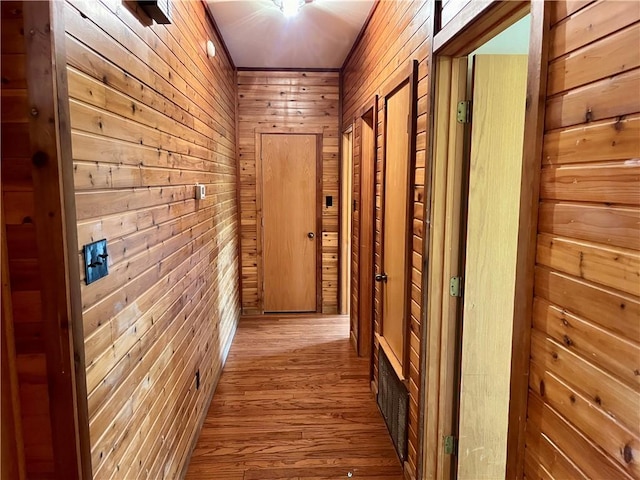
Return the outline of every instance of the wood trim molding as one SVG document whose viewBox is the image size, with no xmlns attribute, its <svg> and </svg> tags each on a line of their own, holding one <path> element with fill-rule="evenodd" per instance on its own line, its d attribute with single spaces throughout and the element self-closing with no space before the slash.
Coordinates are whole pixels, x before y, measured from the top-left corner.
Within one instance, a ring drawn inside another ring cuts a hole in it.
<svg viewBox="0 0 640 480">
<path fill-rule="evenodd" d="M 275 67 L 237 67 L 236 70 L 240 72 L 246 71 L 265 72 L 305 72 L 328 73 L 340 73 L 342 69 L 338 68 L 297 68 Z"/>
<path fill-rule="evenodd" d="M 405 376 L 409 377 L 410 360 L 411 318 L 411 305 L 412 299 L 411 290 L 412 280 L 413 232 L 414 206 L 416 166 L 416 145 L 418 87 L 418 74 L 419 62 L 416 60 L 411 60 L 409 64 L 410 103 L 408 132 L 409 138 L 409 155 L 408 178 L 407 221 L 408 223 L 405 241 L 406 255 L 406 268 L 405 275 L 406 283 L 404 325 L 405 342 L 404 347 L 404 360 Z"/>
<path fill-rule="evenodd" d="M 322 150 L 323 144 L 323 134 L 316 134 L 316 231 L 315 235 L 316 253 L 316 313 L 322 313 L 322 236 L 323 230 L 322 225 L 323 213 L 323 181 L 322 177 L 323 173 L 323 154 Z M 338 289 L 338 295 L 340 294 Z"/>
<path fill-rule="evenodd" d="M 242 233 L 240 227 L 242 215 L 241 204 L 241 188 L 240 181 L 241 177 L 240 154 L 239 110 L 238 85 L 238 72 L 234 69 L 234 77 L 235 99 L 234 105 L 235 123 L 235 138 L 236 178 L 236 194 L 238 231 L 237 235 L 238 275 L 239 300 L 240 304 L 240 312 L 243 313 L 243 291 L 242 268 Z"/>
<path fill-rule="evenodd" d="M 2 368 L 2 384 L 0 388 L 2 395 L 2 438 L 2 472 L 3 478 L 19 480 L 26 480 L 26 473 L 24 443 L 17 371 L 13 311 L 6 234 L 6 227 L 4 209 L 4 205 L 0 205 L 1 273 L 2 288 L 1 323 L 0 364 Z"/>
<path fill-rule="evenodd" d="M 344 60 L 340 70 L 342 72 L 351 59 L 369 25 L 374 14 L 380 3 L 380 0 L 376 0 L 370 11 L 366 19 L 353 43 L 351 48 Z"/>
<path fill-rule="evenodd" d="M 256 173 L 256 183 L 255 187 L 256 191 L 256 251 L 258 260 L 256 265 L 257 275 L 257 304 L 258 310 L 261 314 L 265 314 L 264 305 L 264 275 L 263 271 L 264 267 L 263 250 L 263 233 L 262 229 L 263 221 L 263 172 L 262 149 L 262 134 L 259 129 L 255 129 L 255 151 Z"/>
<path fill-rule="evenodd" d="M 325 130 L 321 127 L 260 127 L 254 129 L 256 135 L 261 134 L 294 134 L 309 135 L 313 134 L 318 135 L 323 135 Z"/>
<path fill-rule="evenodd" d="M 433 40 L 433 53 L 451 56 L 461 56 L 471 52 L 528 13 L 530 1 L 511 1 L 479 0 L 469 2 L 459 13 L 436 34 Z M 509 19 L 512 23 L 506 23 Z"/>
<path fill-rule="evenodd" d="M 378 95 L 374 94 L 367 102 L 365 102 L 358 112 L 357 117 L 360 118 L 364 117 L 369 111 L 373 109 L 375 118 L 377 115 L 377 109 Z"/>
<path fill-rule="evenodd" d="M 373 379 L 374 300 L 375 296 L 374 283 L 373 279 L 375 270 L 375 172 L 377 145 L 377 127 L 378 117 L 377 102 L 378 98 L 375 94 L 360 110 L 357 120 L 360 124 L 360 212 L 358 269 L 358 323 L 358 342 L 357 351 L 360 356 L 367 356 L 369 363 L 370 379 Z M 373 144 L 372 149 L 372 156 L 371 175 L 365 184 L 363 153 L 363 124 L 368 122 L 363 118 L 371 114 Z M 371 204 L 366 215 L 364 213 L 363 190 L 368 187 L 371 200 Z M 365 280 L 363 282 L 363 271 Z M 362 260 L 366 258 L 366 263 Z M 367 232 L 366 236 L 363 232 Z"/>
<path fill-rule="evenodd" d="M 415 76 L 414 69 L 417 69 L 417 60 L 411 59 L 404 65 L 398 68 L 396 72 L 386 81 L 380 89 L 379 98 L 382 98 L 386 106 L 386 98 L 394 91 L 402 86 L 406 82 L 411 80 L 412 75 Z"/>
<path fill-rule="evenodd" d="M 376 332 L 375 336 L 380 348 L 383 350 L 388 360 L 399 379 L 408 389 L 408 378 L 404 366 L 399 363 L 391 347 L 383 336 L 377 333 Z"/>
<path fill-rule="evenodd" d="M 423 478 L 426 442 L 425 441 L 425 423 L 427 408 L 427 360 L 426 347 L 428 340 L 429 297 L 428 293 L 429 283 L 428 276 L 430 261 L 431 230 L 432 224 L 428 219 L 430 218 L 433 187 L 433 159 L 434 155 L 433 134 L 435 123 L 434 109 L 436 104 L 435 93 L 437 91 L 436 64 L 434 53 L 434 42 L 430 41 L 430 45 L 428 70 L 429 84 L 429 101 L 426 114 L 427 118 L 427 130 L 428 140 L 426 152 L 425 178 L 424 182 L 425 194 L 423 201 L 423 214 L 422 265 L 420 319 L 421 324 L 419 361 L 420 369 L 418 436 L 418 444 L 416 474 L 417 478 Z M 440 26 L 442 0 L 434 0 L 433 14 L 427 27 L 427 36 L 433 39 Z"/>
<path fill-rule="evenodd" d="M 28 61 L 26 74 L 29 105 L 31 109 L 29 124 L 34 188 L 39 200 L 35 205 L 38 256 L 50 260 L 41 262 L 43 337 L 46 349 L 55 468 L 58 478 L 75 479 L 92 478 L 87 397 L 85 375 L 84 342 L 78 254 L 76 217 L 66 63 L 64 19 L 64 2 L 24 2 L 24 20 L 25 42 Z"/>
<path fill-rule="evenodd" d="M 531 4 L 531 28 L 528 67 L 521 189 L 519 223 L 518 248 L 516 264 L 512 348 L 511 380 L 507 445 L 507 457 L 506 478 L 520 479 L 524 477 L 524 454 L 525 432 L 528 392 L 529 364 L 531 345 L 531 331 L 533 311 L 534 276 L 537 241 L 537 230 L 540 180 L 542 159 L 547 82 L 550 20 L 550 5 L 542 0 L 533 0 Z"/>
</svg>

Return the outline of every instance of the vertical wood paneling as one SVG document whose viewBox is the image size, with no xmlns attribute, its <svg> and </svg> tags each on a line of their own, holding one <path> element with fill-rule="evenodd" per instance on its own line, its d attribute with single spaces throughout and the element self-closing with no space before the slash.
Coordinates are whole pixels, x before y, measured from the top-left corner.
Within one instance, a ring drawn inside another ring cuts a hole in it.
<svg viewBox="0 0 640 480">
<path fill-rule="evenodd" d="M 235 72 L 222 47 L 214 59 L 208 59 L 204 47 L 208 39 L 221 43 L 208 19 L 204 4 L 196 2 L 172 2 L 171 25 L 150 24 L 144 14 L 117 0 L 87 2 L 71 0 L 64 7 L 79 246 L 106 237 L 109 250 L 109 276 L 89 285 L 81 284 L 93 478 L 171 478 L 181 475 L 219 375 L 239 316 L 238 267 L 238 227 L 235 156 Z M 206 199 L 195 200 L 195 183 L 206 185 Z M 196 387 L 196 371 L 201 383 Z"/>
<path fill-rule="evenodd" d="M 430 83 L 427 76 L 430 41 L 426 34 L 428 23 L 432 10 L 432 2 L 407 1 L 403 2 L 380 2 L 377 7 L 361 37 L 344 66 L 344 85 L 342 102 L 345 127 L 359 114 L 360 110 L 384 85 L 397 72 L 406 67 L 409 61 L 415 59 L 419 61 L 416 145 L 416 162 L 414 176 L 415 185 L 412 223 L 413 239 L 410 318 L 409 327 L 410 364 L 409 369 L 409 395 L 410 399 L 408 457 L 405 473 L 412 478 L 416 476 L 418 442 L 418 434 L 420 369 L 419 365 L 420 351 L 420 326 L 423 228 L 423 206 L 426 158 L 427 99 Z M 385 115 L 379 110 L 376 177 L 376 200 L 375 271 L 381 271 L 380 245 L 381 233 L 381 165 L 383 148 L 381 122 Z M 374 305 L 375 329 L 379 332 L 380 305 L 378 288 L 376 290 Z M 374 385 L 377 384 L 377 355 L 378 345 L 374 347 Z M 361 136 L 355 135 L 354 154 L 359 156 Z M 378 102 L 378 109 L 382 108 L 382 102 Z"/>
<path fill-rule="evenodd" d="M 339 158 L 338 154 L 340 138 L 338 126 L 339 105 L 339 73 L 333 72 L 295 71 L 238 71 L 239 152 L 238 159 L 240 170 L 240 230 L 242 253 L 242 305 L 244 313 L 261 313 L 263 309 L 261 286 L 262 241 L 259 237 L 258 222 L 261 215 L 258 211 L 260 188 L 256 167 L 256 129 L 264 133 L 273 128 L 274 134 L 290 127 L 296 133 L 322 133 L 322 220 L 321 307 L 323 313 L 337 313 L 338 303 L 338 273 L 339 187 Z M 333 205 L 326 208 L 324 198 L 329 195 L 333 197 Z"/>
<path fill-rule="evenodd" d="M 527 477 L 561 478 L 568 473 L 577 478 L 640 478 L 640 392 L 637 379 L 640 368 L 639 292 L 640 270 L 640 176 L 637 169 L 640 146 L 637 123 L 640 106 L 638 40 L 640 36 L 640 4 L 610 1 L 580 2 L 552 2 L 546 121 L 542 164 L 529 391 L 525 470 Z"/>
<path fill-rule="evenodd" d="M 2 112 L 1 131 L 3 228 L 6 227 L 7 260 L 10 289 L 15 347 L 18 390 L 24 445 L 24 459 L 27 477 L 49 478 L 55 475 L 50 408 L 50 395 L 47 383 L 47 363 L 41 306 L 42 290 L 40 278 L 41 261 L 38 254 L 35 218 L 35 189 L 31 172 L 30 145 L 26 75 L 26 54 L 23 23 L 23 2 L 1 2 L 2 39 L 1 43 L 2 63 L 1 108 Z M 3 302 L 8 301 L 4 296 L 7 292 L 3 289 Z M 12 441 L 19 442 L 19 437 Z M 16 445 L 20 450 L 23 445 Z"/>
</svg>

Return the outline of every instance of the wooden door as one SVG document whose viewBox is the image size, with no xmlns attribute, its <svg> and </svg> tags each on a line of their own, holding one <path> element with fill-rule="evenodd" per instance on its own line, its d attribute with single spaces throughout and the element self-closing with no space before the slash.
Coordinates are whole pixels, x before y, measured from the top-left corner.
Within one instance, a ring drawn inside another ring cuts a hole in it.
<svg viewBox="0 0 640 480">
<path fill-rule="evenodd" d="M 408 248 L 407 244 L 409 219 L 409 169 L 410 165 L 409 146 L 409 121 L 411 94 L 410 82 L 406 83 L 386 97 L 384 190 L 383 229 L 382 316 L 381 335 L 384 346 L 388 346 L 387 356 L 394 357 L 389 359 L 400 372 L 396 372 L 402 377 L 401 372 L 404 368 L 405 352 L 407 281 L 407 258 Z"/>
<path fill-rule="evenodd" d="M 264 312 L 312 312 L 317 310 L 317 205 L 317 147 L 315 135 L 282 134 L 263 134 L 261 142 L 262 174 L 263 236 L 263 264 Z"/>
<path fill-rule="evenodd" d="M 472 127 L 470 156 L 469 185 L 462 334 L 458 461 L 458 478 L 471 480 L 505 478 L 513 313 L 523 141 L 527 68 L 527 55 L 476 55 L 474 62 Z"/>
</svg>

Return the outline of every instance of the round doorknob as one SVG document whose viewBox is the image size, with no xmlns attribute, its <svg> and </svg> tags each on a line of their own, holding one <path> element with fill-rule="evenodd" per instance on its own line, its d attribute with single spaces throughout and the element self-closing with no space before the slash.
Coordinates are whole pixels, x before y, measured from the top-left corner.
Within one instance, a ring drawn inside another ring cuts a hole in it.
<svg viewBox="0 0 640 480">
<path fill-rule="evenodd" d="M 378 282 L 386 282 L 388 277 L 387 276 L 386 274 L 379 274 L 375 275 L 375 281 Z"/>
<path fill-rule="evenodd" d="M 312 232 L 310 232 L 307 234 L 310 239 L 313 239 L 315 236 L 316 235 Z"/>
</svg>

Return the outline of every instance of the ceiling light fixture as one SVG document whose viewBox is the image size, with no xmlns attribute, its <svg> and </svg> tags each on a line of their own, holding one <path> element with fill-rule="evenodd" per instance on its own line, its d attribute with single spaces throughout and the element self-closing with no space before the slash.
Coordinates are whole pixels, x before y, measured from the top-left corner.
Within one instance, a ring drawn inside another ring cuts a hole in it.
<svg viewBox="0 0 640 480">
<path fill-rule="evenodd" d="M 312 0 L 273 0 L 273 3 L 280 9 L 284 16 L 288 18 L 293 17 L 299 12 L 300 8 Z"/>
</svg>

